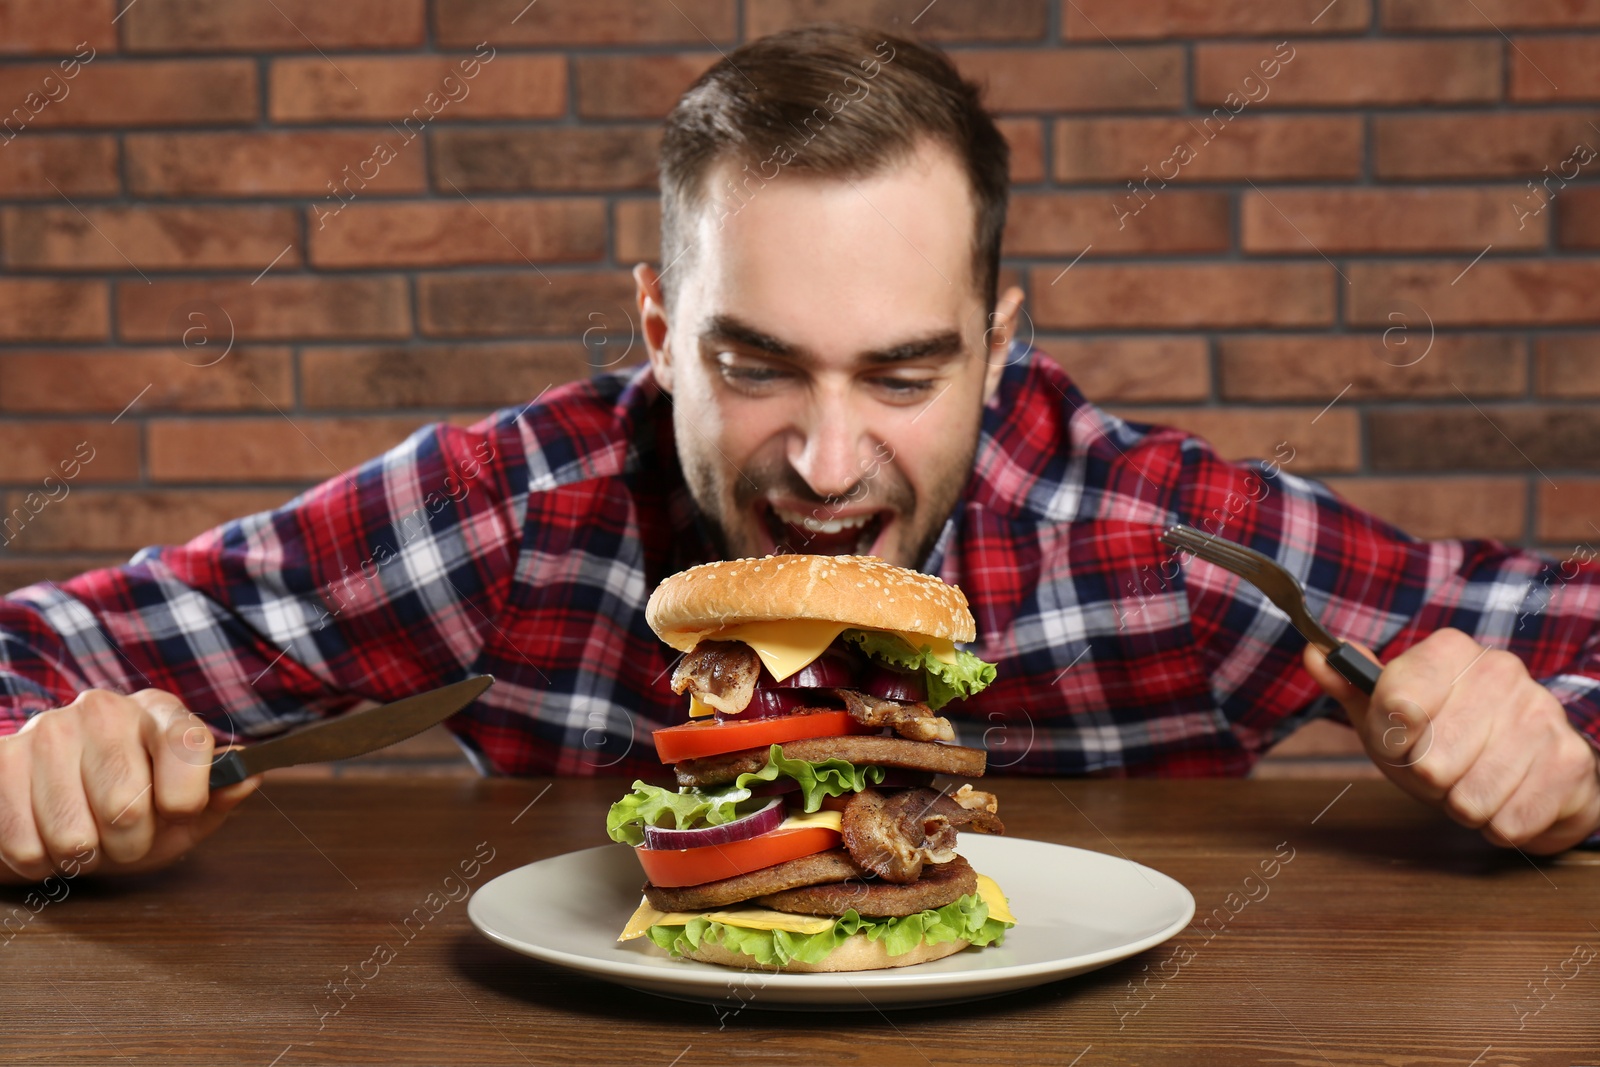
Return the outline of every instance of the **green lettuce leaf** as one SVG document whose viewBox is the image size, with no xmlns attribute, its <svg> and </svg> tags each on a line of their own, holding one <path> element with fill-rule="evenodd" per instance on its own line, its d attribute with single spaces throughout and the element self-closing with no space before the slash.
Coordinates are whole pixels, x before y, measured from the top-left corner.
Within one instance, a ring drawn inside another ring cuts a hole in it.
<svg viewBox="0 0 1600 1067">
<path fill-rule="evenodd" d="M 934 656 L 928 644 L 915 649 L 898 635 L 882 631 L 847 629 L 839 635 L 871 657 L 895 667 L 922 673 L 927 687 L 929 708 L 937 710 L 954 699 L 965 699 L 987 687 L 996 678 L 996 667 L 963 649 L 956 649 L 956 663 L 949 664 Z"/>
<path fill-rule="evenodd" d="M 805 813 L 818 812 L 823 798 L 854 793 L 883 781 L 886 769 L 878 766 L 857 766 L 838 758 L 817 762 L 785 758 L 779 745 L 770 746 L 768 762 L 760 771 L 741 773 L 732 785 L 706 790 L 685 787 L 677 791 L 635 780 L 632 793 L 613 804 L 607 813 L 606 830 L 612 840 L 634 846 L 644 843 L 644 825 L 687 829 L 725 824 L 747 813 L 757 805 L 743 803 L 752 799 L 750 784 L 758 782 L 770 782 L 781 776 L 799 782 Z"/>
<path fill-rule="evenodd" d="M 778 744 L 770 746 L 768 762 L 760 771 L 742 773 L 735 780 L 734 787 L 748 791 L 748 785 L 758 781 L 770 782 L 781 776 L 795 780 L 800 784 L 804 812 L 811 813 L 819 810 L 823 798 L 854 793 L 883 781 L 886 772 L 884 767 L 872 765 L 858 767 L 843 759 L 837 758 L 816 762 L 786 758 Z"/>
<path fill-rule="evenodd" d="M 682 829 L 725 824 L 745 813 L 738 809 L 738 805 L 752 796 L 749 789 L 736 785 L 717 790 L 675 791 L 636 780 L 633 784 L 633 792 L 614 803 L 608 811 L 606 829 L 612 840 L 636 846 L 644 842 L 644 825 L 665 826 L 670 816 L 672 828 Z"/>
<path fill-rule="evenodd" d="M 762 931 L 727 925 L 701 917 L 682 925 L 657 925 L 646 929 L 646 936 L 659 947 L 676 957 L 707 942 L 747 955 L 763 966 L 781 966 L 792 960 L 817 964 L 850 936 L 863 932 L 871 941 L 883 940 L 890 956 L 902 955 L 921 943 L 938 944 L 960 939 L 978 946 L 1003 943 L 1005 931 L 1014 924 L 989 917 L 987 904 L 976 894 L 969 894 L 947 905 L 902 917 L 865 919 L 852 909 L 836 920 L 830 929 L 810 936 L 787 931 Z"/>
</svg>

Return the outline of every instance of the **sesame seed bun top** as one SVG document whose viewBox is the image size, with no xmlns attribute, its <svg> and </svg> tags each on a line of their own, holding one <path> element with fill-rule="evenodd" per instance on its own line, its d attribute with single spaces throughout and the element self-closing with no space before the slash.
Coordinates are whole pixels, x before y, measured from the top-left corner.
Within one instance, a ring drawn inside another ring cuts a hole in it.
<svg viewBox="0 0 1600 1067">
<path fill-rule="evenodd" d="M 783 620 L 820 620 L 868 629 L 895 630 L 965 643 L 975 639 L 975 624 L 962 591 L 938 578 L 890 564 L 875 556 L 783 554 L 765 557 L 718 561 L 690 568 L 664 580 L 651 595 L 645 612 L 648 623 L 663 640 L 677 648 L 687 649 L 706 634 L 740 623 Z"/>
</svg>

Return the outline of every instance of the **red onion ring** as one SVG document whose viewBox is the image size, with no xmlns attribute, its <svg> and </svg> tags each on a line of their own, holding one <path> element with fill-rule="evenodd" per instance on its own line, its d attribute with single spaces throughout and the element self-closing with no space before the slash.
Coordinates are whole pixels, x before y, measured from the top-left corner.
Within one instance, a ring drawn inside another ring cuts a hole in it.
<svg viewBox="0 0 1600 1067">
<path fill-rule="evenodd" d="M 775 829 L 783 822 L 785 811 L 782 797 L 774 797 L 757 810 L 728 823 L 692 829 L 681 830 L 648 825 L 644 827 L 644 848 L 671 850 L 725 844 L 757 836 Z"/>
</svg>

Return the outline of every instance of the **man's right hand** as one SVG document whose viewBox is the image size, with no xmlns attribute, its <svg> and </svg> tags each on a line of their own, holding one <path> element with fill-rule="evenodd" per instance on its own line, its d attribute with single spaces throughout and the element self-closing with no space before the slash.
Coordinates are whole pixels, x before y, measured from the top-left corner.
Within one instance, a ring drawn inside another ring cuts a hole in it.
<svg viewBox="0 0 1600 1067">
<path fill-rule="evenodd" d="M 16 733 L 0 740 L 0 884 L 37 883 L 65 866 L 72 873 L 128 873 L 155 869 L 172 862 L 219 827 L 229 813 L 261 783 L 259 775 L 217 791 L 208 788 L 214 741 L 211 731 L 172 694 L 148 688 L 128 696 L 104 690 L 87 690 L 69 705 L 34 716 Z"/>
</svg>

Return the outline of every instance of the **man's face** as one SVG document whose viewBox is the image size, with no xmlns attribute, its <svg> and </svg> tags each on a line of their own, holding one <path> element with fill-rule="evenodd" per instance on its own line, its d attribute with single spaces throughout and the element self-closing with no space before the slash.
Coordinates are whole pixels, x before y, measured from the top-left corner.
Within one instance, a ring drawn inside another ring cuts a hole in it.
<svg viewBox="0 0 1600 1067">
<path fill-rule="evenodd" d="M 992 329 L 971 267 L 975 211 L 967 182 L 951 153 L 930 144 L 906 162 L 865 178 L 835 181 L 788 170 L 734 200 L 725 183 L 741 174 L 727 162 L 708 175 L 709 199 L 689 233 L 690 247 L 679 263 L 671 316 L 662 310 L 656 275 L 646 266 L 635 270 L 655 375 L 673 395 L 676 446 L 692 495 L 731 556 L 759 556 L 775 552 L 870 553 L 912 567 L 925 557 L 971 472 L 985 393 L 997 382 L 1018 292 L 1008 292 Z"/>
</svg>

